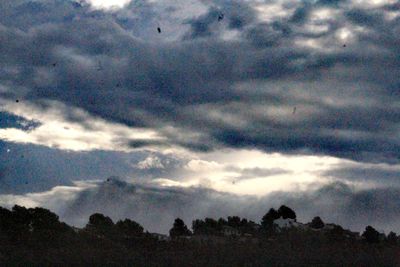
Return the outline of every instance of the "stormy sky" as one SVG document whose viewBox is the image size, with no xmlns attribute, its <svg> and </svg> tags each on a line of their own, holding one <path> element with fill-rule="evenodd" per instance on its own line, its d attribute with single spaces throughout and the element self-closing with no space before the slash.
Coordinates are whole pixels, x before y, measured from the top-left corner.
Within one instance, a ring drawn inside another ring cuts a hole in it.
<svg viewBox="0 0 400 267">
<path fill-rule="evenodd" d="M 63 221 L 82 227 L 91 213 L 101 212 L 115 219 L 128 217 L 141 223 L 150 231 L 167 232 L 175 217 L 183 217 L 189 225 L 194 217 L 238 215 L 257 221 L 271 208 L 286 204 L 295 209 L 301 221 L 307 222 L 314 216 L 360 231 L 369 223 L 381 231 L 400 230 L 400 4 L 392 0 L 82 0 L 17 0 L 0 2 L 0 205 L 9 207 L 15 204 L 47 207 L 58 213 Z"/>
</svg>

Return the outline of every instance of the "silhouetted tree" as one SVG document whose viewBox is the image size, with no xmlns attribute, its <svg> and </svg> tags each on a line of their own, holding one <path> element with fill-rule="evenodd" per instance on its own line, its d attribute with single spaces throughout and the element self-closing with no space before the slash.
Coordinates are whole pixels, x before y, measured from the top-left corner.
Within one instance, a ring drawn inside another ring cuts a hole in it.
<svg viewBox="0 0 400 267">
<path fill-rule="evenodd" d="M 178 218 L 176 219 L 175 220 L 173 226 L 170 230 L 169 233 L 171 237 L 188 236 L 192 235 L 191 234 L 191 232 L 187 227 L 182 219 Z"/>
<path fill-rule="evenodd" d="M 20 225 L 24 225 L 28 226 L 30 222 L 30 215 L 28 209 L 27 209 L 24 207 L 17 205 L 15 205 L 12 209 L 13 219 L 15 223 Z"/>
<path fill-rule="evenodd" d="M 292 219 L 296 220 L 296 213 L 290 208 L 284 205 L 282 205 L 278 210 L 279 215 L 284 219 Z"/>
<path fill-rule="evenodd" d="M 96 214 L 92 214 L 89 218 L 89 221 L 86 227 L 87 230 L 102 234 L 109 234 L 113 229 L 114 224 L 111 218 L 110 218 L 99 213 L 94 213 Z"/>
<path fill-rule="evenodd" d="M 227 221 L 227 225 L 234 228 L 237 228 L 241 226 L 241 218 L 237 216 L 228 216 Z"/>
<path fill-rule="evenodd" d="M 61 225 L 59 221 L 59 217 L 57 215 L 46 209 L 40 208 L 36 208 L 32 209 L 28 209 L 31 216 L 31 224 L 30 224 L 34 231 L 35 230 L 47 230 L 52 229 L 56 230 L 60 229 Z"/>
<path fill-rule="evenodd" d="M 215 219 L 209 218 L 205 218 L 205 220 L 204 221 L 206 226 L 210 228 L 217 229 L 218 227 L 218 223 Z"/>
<path fill-rule="evenodd" d="M 378 243 L 379 241 L 379 239 L 380 233 L 371 226 L 367 226 L 365 229 L 365 230 L 362 235 L 368 243 Z"/>
<path fill-rule="evenodd" d="M 393 245 L 398 243 L 398 237 L 396 233 L 392 232 L 390 232 L 387 237 L 387 240 L 389 244 L 393 244 Z"/>
<path fill-rule="evenodd" d="M 272 208 L 262 217 L 261 224 L 261 225 L 263 229 L 271 228 L 273 225 L 273 221 L 280 218 L 280 216 L 278 212 L 274 209 Z"/>
<path fill-rule="evenodd" d="M 206 226 L 204 221 L 199 219 L 195 219 L 197 220 L 192 221 L 192 226 L 193 234 L 197 235 L 202 234 L 206 234 L 207 232 Z"/>
<path fill-rule="evenodd" d="M 205 218 L 205 220 L 194 220 L 192 223 L 193 234 L 200 235 L 198 234 L 207 235 L 218 235 L 221 228 L 221 227 L 218 222 L 214 219 L 210 218 Z"/>
<path fill-rule="evenodd" d="M 323 228 L 325 224 L 324 223 L 320 217 L 319 216 L 315 216 L 317 217 L 314 217 L 310 224 L 310 227 L 315 229 L 319 229 Z"/>
<path fill-rule="evenodd" d="M 144 228 L 138 223 L 129 219 L 125 219 L 125 220 L 121 221 L 123 220 L 118 221 L 115 225 L 116 230 L 120 233 L 124 234 L 124 235 L 129 237 L 140 236 L 143 234 Z"/>
<path fill-rule="evenodd" d="M 334 225 L 332 229 L 327 232 L 327 236 L 330 241 L 341 241 L 345 239 L 345 231 L 342 227 L 338 225 Z"/>
<path fill-rule="evenodd" d="M 12 224 L 13 216 L 13 215 L 11 211 L 7 209 L 0 207 L 0 231 L 7 231 L 11 230 L 13 223 Z"/>
<path fill-rule="evenodd" d="M 220 229 L 223 225 L 224 226 L 228 224 L 227 223 L 226 219 L 222 218 L 221 217 L 218 221 L 218 225 Z"/>
</svg>

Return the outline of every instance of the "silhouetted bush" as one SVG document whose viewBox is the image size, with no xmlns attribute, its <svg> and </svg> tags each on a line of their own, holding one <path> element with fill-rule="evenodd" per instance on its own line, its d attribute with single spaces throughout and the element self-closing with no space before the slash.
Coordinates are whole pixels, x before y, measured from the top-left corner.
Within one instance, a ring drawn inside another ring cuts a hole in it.
<svg viewBox="0 0 400 267">
<path fill-rule="evenodd" d="M 334 229 L 329 230 L 326 234 L 327 236 L 330 241 L 343 241 L 345 238 L 345 231 L 342 227 L 338 225 L 334 225 L 333 228 Z"/>
<path fill-rule="evenodd" d="M 284 205 L 282 205 L 278 210 L 279 215 L 284 219 L 292 219 L 296 220 L 296 213 L 290 208 Z"/>
<path fill-rule="evenodd" d="M 272 227 L 273 223 L 273 221 L 281 217 L 280 216 L 280 215 L 275 209 L 271 208 L 262 218 L 261 222 L 261 226 L 265 229 Z"/>
<path fill-rule="evenodd" d="M 314 217 L 310 224 L 310 227 L 316 229 L 320 229 L 324 227 L 325 225 L 321 218 L 319 216 L 315 216 L 317 217 Z"/>
<path fill-rule="evenodd" d="M 204 235 L 219 236 L 224 235 L 223 231 L 224 227 L 228 227 L 232 228 L 236 230 L 241 234 L 250 234 L 255 235 L 259 229 L 259 225 L 252 221 L 248 221 L 247 219 L 236 216 L 228 216 L 228 220 L 221 218 L 217 221 L 211 218 L 206 218 L 203 220 L 197 219 L 192 222 L 193 235 Z"/>
<path fill-rule="evenodd" d="M 237 228 L 241 226 L 241 218 L 238 216 L 228 216 L 227 221 L 227 225 L 234 228 Z"/>
<path fill-rule="evenodd" d="M 398 243 L 398 237 L 396 233 L 392 232 L 390 232 L 387 237 L 387 242 L 390 244 L 394 245 Z"/>
<path fill-rule="evenodd" d="M 129 219 L 125 219 L 125 220 L 121 221 L 123 220 L 118 221 L 115 225 L 115 227 L 118 232 L 119 233 L 124 235 L 128 237 L 135 237 L 143 235 L 144 231 L 144 228 L 138 223 Z"/>
<path fill-rule="evenodd" d="M 205 220 L 200 220 L 198 219 L 193 221 L 192 224 L 193 234 L 198 235 L 219 235 L 223 225 L 226 225 L 226 220 L 225 222 L 221 221 L 217 221 L 211 218 L 205 218 Z"/>
<path fill-rule="evenodd" d="M 114 225 L 112 219 L 99 213 L 94 213 L 96 214 L 93 214 L 89 217 L 89 221 L 85 228 L 88 231 L 96 234 L 107 235 L 112 234 Z"/>
<path fill-rule="evenodd" d="M 189 236 L 192 234 L 185 224 L 184 221 L 179 218 L 176 218 L 172 228 L 170 229 L 169 233 L 171 237 Z"/>
<path fill-rule="evenodd" d="M 362 235 L 368 243 L 378 243 L 379 241 L 379 239 L 380 233 L 377 231 L 371 226 L 367 226 L 365 230 Z"/>
</svg>

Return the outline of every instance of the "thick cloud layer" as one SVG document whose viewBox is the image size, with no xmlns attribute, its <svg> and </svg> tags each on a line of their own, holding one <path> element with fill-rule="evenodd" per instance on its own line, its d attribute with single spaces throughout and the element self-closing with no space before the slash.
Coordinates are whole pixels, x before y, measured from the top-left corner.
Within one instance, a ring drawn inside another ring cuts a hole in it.
<svg viewBox="0 0 400 267">
<path fill-rule="evenodd" d="M 123 9 L 110 11 L 94 10 L 85 4 L 80 5 L 67 1 L 14 1 L 1 3 L 0 35 L 1 41 L 1 98 L 12 101 L 17 97 L 38 105 L 54 100 L 79 108 L 110 121 L 157 130 L 166 137 L 168 141 L 151 143 L 153 145 L 178 145 L 197 151 L 207 151 L 225 147 L 253 147 L 267 151 L 290 153 L 317 153 L 368 161 L 398 162 L 400 150 L 398 132 L 400 114 L 398 107 L 399 64 L 398 55 L 399 18 L 397 5 L 360 5 L 352 1 L 319 2 L 315 4 L 279 1 L 262 4 L 255 1 L 210 1 L 190 4 L 201 7 L 201 14 L 185 5 L 181 8 L 173 3 L 153 1 L 133 1 Z M 135 148 L 149 145 L 149 142 L 126 142 Z M 270 8 L 279 11 L 269 15 Z M 163 28 L 161 33 L 156 32 L 157 27 Z"/>
</svg>

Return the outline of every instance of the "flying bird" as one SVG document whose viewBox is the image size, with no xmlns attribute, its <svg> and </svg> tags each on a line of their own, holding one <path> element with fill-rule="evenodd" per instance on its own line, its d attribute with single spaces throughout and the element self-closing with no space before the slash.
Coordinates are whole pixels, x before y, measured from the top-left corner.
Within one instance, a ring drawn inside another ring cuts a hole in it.
<svg viewBox="0 0 400 267">
<path fill-rule="evenodd" d="M 224 14 L 221 13 L 218 17 L 218 21 L 220 21 L 224 19 Z"/>
<path fill-rule="evenodd" d="M 157 28 L 158 33 L 161 33 L 161 29 L 162 28 L 158 27 Z"/>
</svg>

